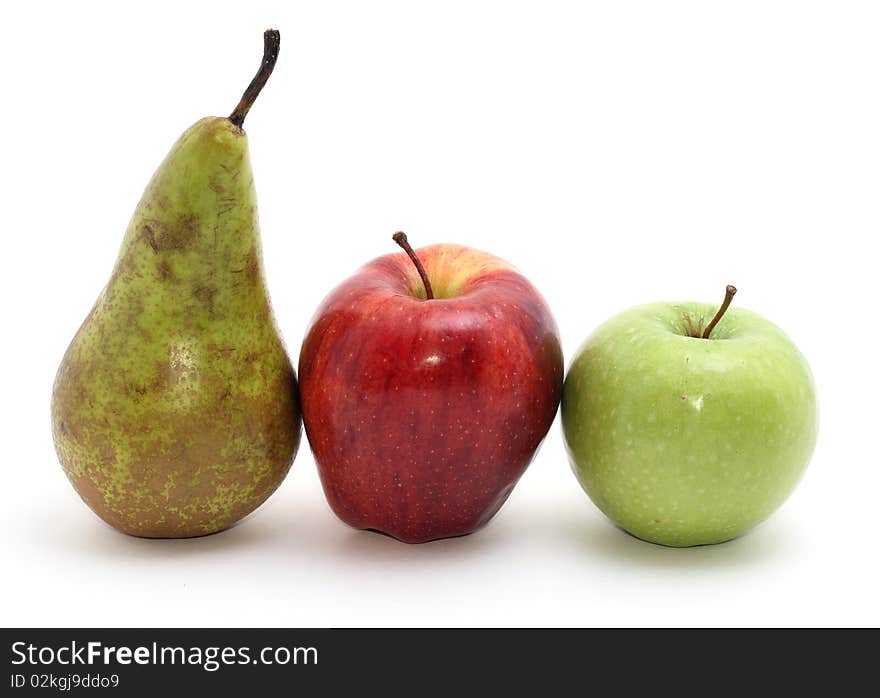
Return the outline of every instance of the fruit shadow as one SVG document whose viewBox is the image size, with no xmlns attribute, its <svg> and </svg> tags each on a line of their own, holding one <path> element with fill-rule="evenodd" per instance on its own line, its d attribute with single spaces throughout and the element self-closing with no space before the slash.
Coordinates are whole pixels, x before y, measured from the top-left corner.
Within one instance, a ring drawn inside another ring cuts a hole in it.
<svg viewBox="0 0 880 698">
<path fill-rule="evenodd" d="M 180 539 L 142 539 L 118 532 L 90 512 L 74 509 L 62 525 L 44 512 L 35 512 L 29 523 L 31 537 L 42 540 L 47 553 L 103 562 L 135 561 L 142 562 L 179 560 L 272 552 L 276 559 L 326 561 L 339 558 L 361 568 L 390 569 L 424 565 L 453 566 L 473 560 L 509 556 L 512 551 L 537 548 L 554 549 L 568 558 L 589 564 L 600 561 L 635 568 L 660 568 L 668 570 L 691 570 L 733 568 L 777 562 L 795 554 L 800 546 L 796 528 L 788 524 L 784 516 L 775 517 L 744 536 L 722 544 L 684 548 L 670 548 L 636 539 L 597 513 L 578 506 L 548 506 L 546 502 L 529 503 L 524 509 L 506 509 L 474 534 L 418 544 L 406 544 L 379 532 L 353 529 L 338 520 L 328 507 L 315 503 L 291 507 L 287 502 L 269 502 L 233 527 L 208 536 Z"/>
<path fill-rule="evenodd" d="M 498 552 L 505 547 L 505 531 L 491 522 L 470 534 L 413 544 L 399 541 L 393 537 L 378 531 L 353 529 L 338 521 L 337 525 L 343 527 L 335 538 L 334 552 L 357 566 L 390 568 L 398 565 L 408 569 L 414 564 L 436 564 L 444 567 L 477 558 L 484 559 Z"/>
<path fill-rule="evenodd" d="M 228 555 L 230 551 L 252 550 L 277 545 L 286 532 L 283 524 L 273 517 L 259 516 L 259 509 L 230 528 L 204 536 L 177 539 L 161 538 L 142 538 L 117 531 L 91 512 L 79 510 L 71 513 L 70 519 L 60 526 L 49 517 L 36 514 L 31 523 L 31 536 L 44 543 L 46 550 L 55 554 L 59 552 L 85 560 L 118 561 L 133 560 L 144 561 Z"/>
<path fill-rule="evenodd" d="M 47 552 L 100 562 L 167 562 L 198 558 L 223 558 L 236 553 L 252 555 L 271 553 L 276 560 L 288 559 L 292 562 L 306 558 L 315 561 L 339 558 L 362 568 L 408 566 L 415 561 L 448 563 L 473 557 L 489 555 L 498 542 L 498 531 L 491 526 L 486 526 L 471 535 L 414 545 L 404 543 L 379 532 L 354 529 L 339 521 L 325 504 L 298 502 L 294 508 L 284 501 L 269 502 L 227 530 L 204 536 L 178 539 L 140 538 L 117 531 L 91 512 L 77 508 L 61 526 L 44 512 L 35 512 L 30 522 L 31 536 L 42 541 Z"/>
<path fill-rule="evenodd" d="M 688 547 L 669 547 L 642 540 L 628 533 L 601 516 L 569 511 L 563 512 L 551 524 L 573 547 L 594 557 L 598 556 L 620 565 L 643 568 L 661 568 L 669 570 L 687 570 L 736 568 L 777 562 L 793 554 L 800 545 L 793 530 L 783 519 L 768 521 L 742 536 L 723 543 Z"/>
</svg>

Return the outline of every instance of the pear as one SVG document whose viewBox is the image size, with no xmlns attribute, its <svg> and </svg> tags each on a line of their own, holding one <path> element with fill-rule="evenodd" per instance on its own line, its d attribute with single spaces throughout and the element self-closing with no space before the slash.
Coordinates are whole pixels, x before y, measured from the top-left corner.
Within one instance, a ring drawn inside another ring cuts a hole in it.
<svg viewBox="0 0 880 698">
<path fill-rule="evenodd" d="M 211 117 L 198 121 L 179 138 L 149 183 L 128 226 L 112 275 L 66 352 L 54 383 L 51 413 L 56 452 L 69 479 L 86 504 L 110 525 L 129 534 L 145 537 L 188 537 L 224 530 L 257 508 L 278 487 L 292 464 L 300 441 L 301 419 L 296 378 L 273 317 L 263 271 L 254 185 L 243 120 L 273 69 L 281 42 L 277 30 L 265 32 L 265 53 L 261 68 L 229 118 Z"/>
</svg>

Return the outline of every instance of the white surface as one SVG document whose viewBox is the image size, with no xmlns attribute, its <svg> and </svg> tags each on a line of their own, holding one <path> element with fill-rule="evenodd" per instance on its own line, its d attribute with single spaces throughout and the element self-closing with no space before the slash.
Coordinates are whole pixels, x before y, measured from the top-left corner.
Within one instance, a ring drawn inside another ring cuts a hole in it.
<svg viewBox="0 0 880 698">
<path fill-rule="evenodd" d="M 878 415 L 877 241 L 880 225 L 880 8 L 871 2 L 759 2 L 458 3 L 181 3 L 163 5 L 17 4 L 0 21 L 2 93 L 3 364 L 0 620 L 4 625 L 429 625 L 878 624 Z M 497 519 L 472 537 L 412 547 L 341 525 L 324 502 L 307 444 L 278 493 L 252 517 L 226 533 L 195 541 L 143 541 L 117 534 L 92 515 L 68 485 L 53 451 L 48 414 L 51 383 L 62 354 L 111 271 L 125 225 L 148 179 L 180 132 L 203 115 L 229 113 L 259 63 L 263 28 L 282 29 L 279 67 L 246 122 L 257 181 L 267 274 L 276 314 L 294 360 L 307 322 L 322 296 L 364 261 L 394 250 L 390 234 L 404 228 L 416 246 L 450 240 L 489 250 L 518 265 L 546 296 L 562 329 L 567 363 L 580 341 L 605 318 L 635 303 L 665 299 L 720 300 L 725 282 L 739 286 L 736 303 L 762 313 L 786 329 L 812 363 L 822 407 L 816 455 L 798 491 L 770 521 L 740 541 L 710 548 L 671 550 L 636 541 L 608 525 L 578 487 L 565 459 L 558 419 L 540 453 Z"/>
</svg>

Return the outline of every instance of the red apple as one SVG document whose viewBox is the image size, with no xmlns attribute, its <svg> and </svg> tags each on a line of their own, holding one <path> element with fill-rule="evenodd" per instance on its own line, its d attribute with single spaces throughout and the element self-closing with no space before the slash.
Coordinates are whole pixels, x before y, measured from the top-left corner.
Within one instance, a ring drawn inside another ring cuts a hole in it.
<svg viewBox="0 0 880 698">
<path fill-rule="evenodd" d="M 400 232 L 394 238 L 407 252 L 383 256 L 369 263 L 329 294 L 315 314 L 301 350 L 299 369 L 304 422 L 328 502 L 338 517 L 355 528 L 376 530 L 412 543 L 468 534 L 486 523 L 503 505 L 551 426 L 561 396 L 563 361 L 557 327 L 545 301 L 531 283 L 507 263 L 487 253 L 452 244 L 429 246 L 413 252 Z"/>
</svg>

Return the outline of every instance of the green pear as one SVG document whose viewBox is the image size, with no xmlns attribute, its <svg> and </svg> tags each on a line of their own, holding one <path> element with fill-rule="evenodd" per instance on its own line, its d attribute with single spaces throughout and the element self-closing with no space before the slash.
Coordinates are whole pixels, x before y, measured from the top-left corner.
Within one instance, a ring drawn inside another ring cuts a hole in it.
<svg viewBox="0 0 880 698">
<path fill-rule="evenodd" d="M 273 69 L 281 40 L 277 30 L 265 33 L 265 55 L 259 71 L 230 118 L 210 117 L 198 121 L 181 136 L 149 183 L 127 229 L 113 273 L 66 352 L 54 382 L 51 425 L 58 457 L 75 489 L 90 508 L 114 528 L 142 537 L 191 537 L 224 530 L 254 510 L 278 487 L 290 468 L 300 441 L 301 421 L 296 378 L 273 317 L 263 271 L 254 185 L 243 119 Z"/>
</svg>

